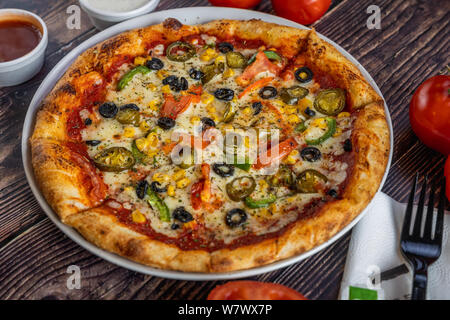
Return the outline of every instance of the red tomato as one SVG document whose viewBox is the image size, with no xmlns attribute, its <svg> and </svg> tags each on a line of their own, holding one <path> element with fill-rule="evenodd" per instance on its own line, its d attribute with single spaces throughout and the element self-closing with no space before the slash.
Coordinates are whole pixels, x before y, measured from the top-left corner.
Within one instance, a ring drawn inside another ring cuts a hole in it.
<svg viewBox="0 0 450 320">
<path fill-rule="evenodd" d="M 277 15 L 294 21 L 306 25 L 311 24 L 320 18 L 327 11 L 331 4 L 331 0 L 272 0 L 272 5 Z"/>
<path fill-rule="evenodd" d="M 305 297 L 296 291 L 285 286 L 279 284 L 259 282 L 257 281 L 233 281 L 225 284 L 217 286 L 212 290 L 208 296 L 207 300 L 307 300 Z"/>
<path fill-rule="evenodd" d="M 240 8 L 247 9 L 254 7 L 259 4 L 262 0 L 209 0 L 210 3 L 215 6 L 230 7 Z"/>
<path fill-rule="evenodd" d="M 446 178 L 446 195 L 448 200 L 450 201 L 450 156 L 449 156 L 446 161 L 444 169 L 444 175 Z"/>
<path fill-rule="evenodd" d="M 413 95 L 410 105 L 409 113 L 411 126 L 413 130 L 420 140 L 429 147 L 446 155 L 450 155 L 450 76 L 446 75 L 439 75 L 431 78 L 422 83 Z"/>
</svg>

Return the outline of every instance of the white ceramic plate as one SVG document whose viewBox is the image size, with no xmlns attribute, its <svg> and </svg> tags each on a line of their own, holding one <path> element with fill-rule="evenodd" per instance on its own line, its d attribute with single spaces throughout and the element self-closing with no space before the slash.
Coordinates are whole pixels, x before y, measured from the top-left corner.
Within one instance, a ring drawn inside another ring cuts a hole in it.
<svg viewBox="0 0 450 320">
<path fill-rule="evenodd" d="M 62 223 L 56 214 L 46 202 L 36 183 L 31 163 L 31 155 L 30 146 L 28 142 L 34 128 L 35 117 L 42 101 L 48 94 L 65 71 L 82 52 L 100 42 L 127 30 L 160 23 L 169 16 L 175 18 L 186 24 L 197 24 L 219 19 L 232 19 L 243 20 L 255 18 L 274 23 L 303 29 L 307 28 L 292 21 L 271 15 L 254 11 L 229 8 L 209 7 L 190 7 L 156 12 L 121 23 L 99 33 L 89 39 L 74 49 L 61 60 L 46 77 L 36 92 L 30 104 L 24 123 L 22 139 L 22 153 L 25 172 L 32 191 L 41 206 L 48 216 L 67 236 L 90 252 L 110 262 L 125 268 L 138 272 L 166 278 L 185 280 L 211 280 L 230 279 L 248 277 L 279 269 L 300 261 L 318 252 L 337 240 L 347 232 L 364 216 L 371 204 L 356 218 L 336 235 L 326 242 L 302 254 L 263 266 L 245 270 L 223 273 L 193 273 L 163 270 L 143 265 L 106 251 L 99 248 L 86 240 L 72 228 Z M 325 40 L 332 44 L 345 56 L 356 65 L 375 90 L 382 96 L 381 92 L 374 81 L 365 69 L 347 52 L 328 38 L 320 36 Z M 384 184 L 391 162 L 393 146 L 392 124 L 387 106 L 385 105 L 386 113 L 391 134 L 391 151 L 387 168 L 379 190 Z"/>
</svg>

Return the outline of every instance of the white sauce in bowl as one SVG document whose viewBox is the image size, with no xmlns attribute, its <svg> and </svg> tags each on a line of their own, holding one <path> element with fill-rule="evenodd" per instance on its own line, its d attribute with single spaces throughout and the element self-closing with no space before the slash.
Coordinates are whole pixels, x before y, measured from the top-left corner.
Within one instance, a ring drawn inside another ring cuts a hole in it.
<svg viewBox="0 0 450 320">
<path fill-rule="evenodd" d="M 132 11 L 139 8 L 143 6 L 149 2 L 149 0 L 88 0 L 87 2 L 94 8 L 96 9 L 113 12 L 127 12 Z"/>
</svg>

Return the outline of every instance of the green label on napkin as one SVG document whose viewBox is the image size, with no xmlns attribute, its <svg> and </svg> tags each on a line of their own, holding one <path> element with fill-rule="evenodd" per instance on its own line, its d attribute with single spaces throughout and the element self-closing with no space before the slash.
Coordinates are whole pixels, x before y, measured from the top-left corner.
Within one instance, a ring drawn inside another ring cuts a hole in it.
<svg viewBox="0 0 450 320">
<path fill-rule="evenodd" d="M 349 289 L 349 300 L 378 300 L 378 295 L 377 291 L 369 289 L 356 287 L 350 286 Z"/>
</svg>

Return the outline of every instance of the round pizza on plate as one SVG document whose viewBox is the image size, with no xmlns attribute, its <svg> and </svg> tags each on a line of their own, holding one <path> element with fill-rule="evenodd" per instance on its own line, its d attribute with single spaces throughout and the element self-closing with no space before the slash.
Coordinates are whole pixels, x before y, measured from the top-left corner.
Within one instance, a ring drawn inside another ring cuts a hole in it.
<svg viewBox="0 0 450 320">
<path fill-rule="evenodd" d="M 30 140 L 35 177 L 47 201 L 65 224 L 73 227 L 88 240 L 102 248 L 143 264 L 163 269 L 196 272 L 222 272 L 252 268 L 297 255 L 324 243 L 352 221 L 367 205 L 379 188 L 389 157 L 390 136 L 383 101 L 353 64 L 312 30 L 304 30 L 253 20 L 246 21 L 222 20 L 191 26 L 170 18 L 161 24 L 125 32 L 92 47 L 77 58 L 45 100 L 37 116 L 35 128 Z"/>
</svg>

